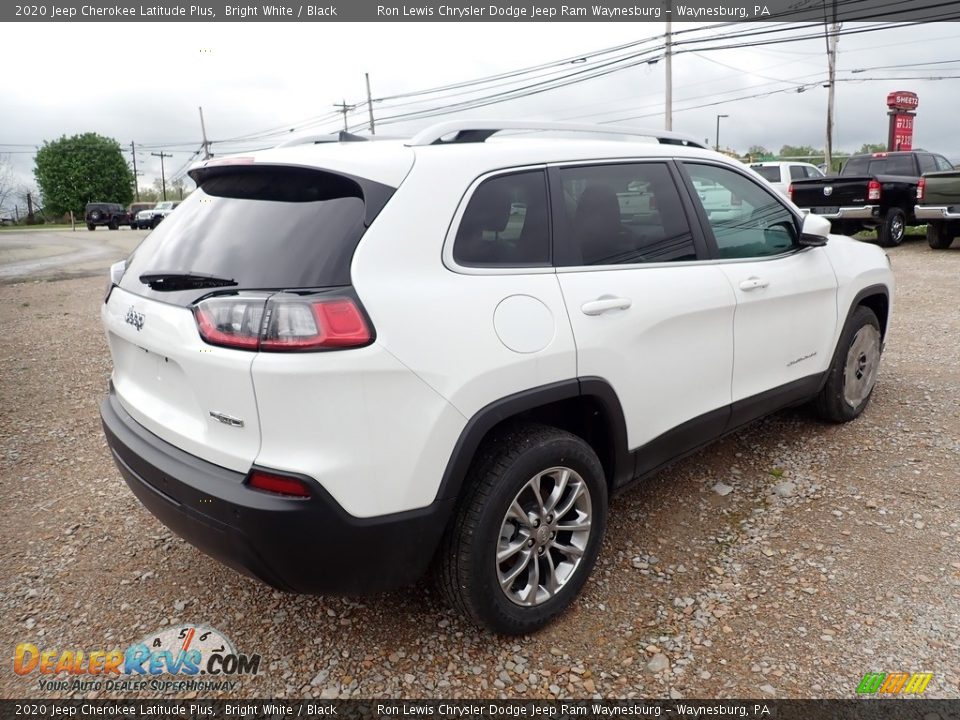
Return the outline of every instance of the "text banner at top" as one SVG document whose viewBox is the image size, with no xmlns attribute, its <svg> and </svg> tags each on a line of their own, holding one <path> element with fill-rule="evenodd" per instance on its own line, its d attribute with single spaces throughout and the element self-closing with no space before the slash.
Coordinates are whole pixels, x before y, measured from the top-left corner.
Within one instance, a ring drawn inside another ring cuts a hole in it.
<svg viewBox="0 0 960 720">
<path fill-rule="evenodd" d="M 286 0 L 271 2 L 233 4 L 219 0 L 194 0 L 193 4 L 172 0 L 147 0 L 143 3 L 126 0 L 53 0 L 26 4 L 0 3 L 0 21 L 7 22 L 332 22 L 398 22 L 421 21 L 461 22 L 612 22 L 698 22 L 705 23 L 757 21 L 762 22 L 870 22 L 895 23 L 960 21 L 960 3 L 934 0 L 832 0 L 751 0 L 747 3 L 736 0 L 605 0 L 560 2 L 556 0 L 498 0 L 494 2 L 459 0 L 333 0 L 317 0 L 311 3 Z"/>
</svg>

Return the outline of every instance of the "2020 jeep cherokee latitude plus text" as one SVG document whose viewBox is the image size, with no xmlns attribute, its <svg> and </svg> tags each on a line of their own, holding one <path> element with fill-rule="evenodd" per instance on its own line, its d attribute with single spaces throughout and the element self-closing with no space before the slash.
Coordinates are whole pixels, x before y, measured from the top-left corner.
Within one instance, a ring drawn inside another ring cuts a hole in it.
<svg viewBox="0 0 960 720">
<path fill-rule="evenodd" d="M 114 363 L 110 392 L 102 406 L 103 427 L 118 467 L 135 494 L 162 522 L 209 554 L 280 589 L 310 593 L 378 591 L 413 581 L 433 562 L 441 586 L 453 604 L 489 630 L 513 634 L 536 630 L 571 603 L 598 557 L 611 494 L 709 441 L 779 408 L 812 399 L 824 419 L 854 419 L 870 401 L 891 309 L 892 275 L 882 250 L 828 233 L 828 221 L 801 213 L 743 165 L 668 133 L 651 133 L 657 142 L 493 136 L 500 127 L 531 130 L 543 124 L 442 123 L 407 141 L 296 143 L 242 158 L 206 162 L 191 172 L 199 188 L 121 264 L 116 265 L 102 315 Z"/>
</svg>

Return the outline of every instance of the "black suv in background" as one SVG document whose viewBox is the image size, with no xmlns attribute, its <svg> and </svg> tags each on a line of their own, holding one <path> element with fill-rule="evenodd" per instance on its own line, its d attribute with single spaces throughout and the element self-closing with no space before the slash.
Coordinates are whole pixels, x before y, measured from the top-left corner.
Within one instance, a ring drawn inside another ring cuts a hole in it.
<svg viewBox="0 0 960 720">
<path fill-rule="evenodd" d="M 88 203 L 85 208 L 85 219 L 88 230 L 93 231 L 99 225 L 105 225 L 111 230 L 117 230 L 121 224 L 128 224 L 129 220 L 127 212 L 123 205 L 113 203 Z"/>
</svg>

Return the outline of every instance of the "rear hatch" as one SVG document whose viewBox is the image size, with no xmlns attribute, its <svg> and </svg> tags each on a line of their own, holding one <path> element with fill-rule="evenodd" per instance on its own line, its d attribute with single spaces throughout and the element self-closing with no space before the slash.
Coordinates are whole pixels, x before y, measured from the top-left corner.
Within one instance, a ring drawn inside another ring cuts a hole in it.
<svg viewBox="0 0 960 720">
<path fill-rule="evenodd" d="M 205 167 L 193 175 L 199 186 L 130 256 L 118 285 L 112 288 L 102 312 L 114 366 L 112 379 L 119 401 L 136 421 L 164 440 L 196 456 L 235 471 L 246 472 L 256 457 L 260 446 L 260 430 L 251 367 L 260 345 L 256 341 L 266 305 L 271 297 L 291 298 L 318 289 L 349 288 L 352 255 L 367 226 L 391 196 L 393 188 L 360 178 L 315 169 L 259 164 Z"/>
</svg>

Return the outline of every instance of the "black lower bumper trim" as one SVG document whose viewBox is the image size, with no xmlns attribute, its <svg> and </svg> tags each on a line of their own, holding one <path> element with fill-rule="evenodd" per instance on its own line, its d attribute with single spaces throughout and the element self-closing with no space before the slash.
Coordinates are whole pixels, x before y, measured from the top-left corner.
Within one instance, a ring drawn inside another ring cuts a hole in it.
<svg viewBox="0 0 960 720">
<path fill-rule="evenodd" d="M 163 524 L 207 554 L 229 566 L 281 590 L 314 594 L 359 594 L 387 590 L 413 582 L 426 571 L 453 507 L 453 500 L 437 501 L 422 509 L 371 518 L 354 518 L 317 484 L 313 483 L 314 495 L 307 499 L 288 498 L 251 489 L 244 484 L 245 475 L 204 461 L 165 442 L 138 424 L 123 408 L 112 390 L 100 408 L 105 436 L 119 470 L 135 495 Z"/>
</svg>

